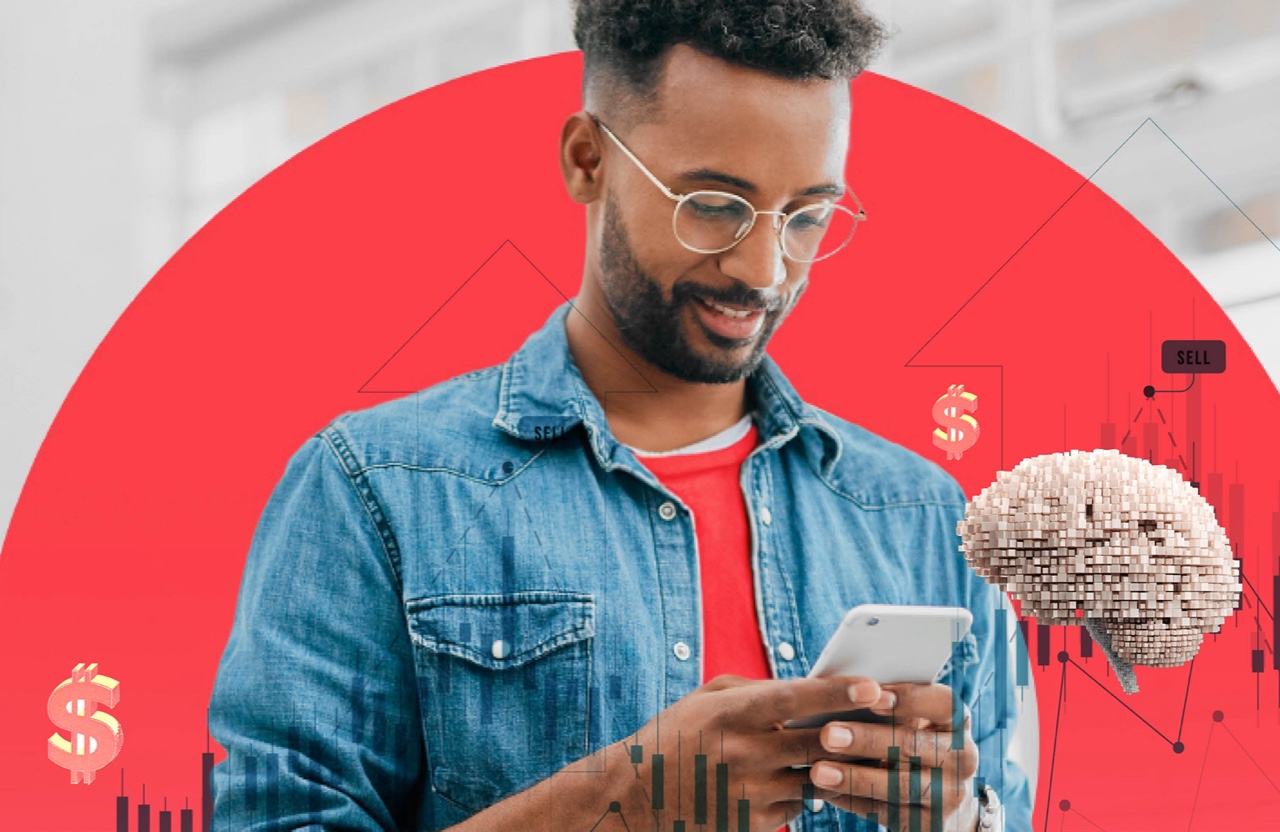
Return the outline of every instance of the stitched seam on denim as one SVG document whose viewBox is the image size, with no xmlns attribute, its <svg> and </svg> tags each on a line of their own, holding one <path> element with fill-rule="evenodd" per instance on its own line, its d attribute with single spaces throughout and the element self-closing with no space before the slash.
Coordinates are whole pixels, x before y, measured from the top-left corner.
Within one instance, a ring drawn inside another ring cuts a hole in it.
<svg viewBox="0 0 1280 832">
<path fill-rule="evenodd" d="M 423 473 L 444 473 L 456 476 L 478 484 L 486 485 L 499 486 L 507 484 L 519 474 L 531 466 L 548 448 L 544 446 L 518 468 L 514 469 L 512 473 L 503 479 L 484 479 L 449 468 L 422 466 L 401 462 L 395 462 L 373 463 L 356 468 L 354 475 L 362 475 L 370 471 L 389 468 L 398 468 Z"/>
<path fill-rule="evenodd" d="M 787 595 L 787 606 L 790 614 L 792 631 L 794 635 L 793 644 L 802 660 L 802 666 L 809 668 L 808 661 L 803 648 L 803 640 L 800 620 L 797 607 L 794 588 L 786 569 L 782 565 L 780 556 L 775 555 L 779 560 L 777 570 L 785 587 Z"/>
<path fill-rule="evenodd" d="M 829 490 L 862 508 L 868 510 L 914 506 L 929 506 L 933 505 L 964 509 L 968 502 L 955 502 L 943 499 L 917 500 L 898 502 L 873 504 L 864 502 L 852 494 L 842 490 L 827 480 L 825 476 L 813 467 L 812 461 L 808 454 L 802 454 L 806 466 L 815 477 Z"/>
<path fill-rule="evenodd" d="M 473 807 L 460 801 L 448 791 L 455 788 L 464 790 L 476 786 L 473 779 L 458 777 L 452 768 L 429 770 L 428 776 L 432 785 L 432 791 L 446 801 L 473 815 L 484 807 Z M 585 689 L 589 698 L 592 664 L 592 640 L 588 637 L 579 639 L 560 647 L 582 644 L 584 648 L 586 667 L 586 672 L 583 676 Z M 584 717 L 583 735 L 589 743 L 590 718 Z M 451 651 L 440 651 L 452 655 L 467 661 L 467 656 L 459 656 Z M 487 670 L 492 671 L 505 669 L 481 665 Z M 540 659 L 554 651 L 548 650 L 534 659 Z M 523 791 L 529 784 L 515 789 L 515 792 Z M 411 635 L 415 643 L 420 643 L 419 637 Z M 428 649 L 432 649 L 429 644 L 421 644 Z M 583 712 L 589 714 L 589 710 Z"/>
<path fill-rule="evenodd" d="M 749 526 L 750 550 L 749 555 L 752 573 L 752 594 L 755 616 L 766 651 L 766 659 L 771 675 L 778 677 L 776 654 L 772 646 L 774 642 L 774 619 L 771 597 L 766 598 L 769 577 L 766 565 L 766 555 L 771 547 L 766 539 L 773 528 L 771 524 L 766 528 L 770 531 L 762 531 L 755 505 L 773 505 L 767 487 L 757 487 L 757 483 L 765 477 L 757 472 L 758 464 L 749 456 L 742 463 L 739 474 L 739 489 L 743 488 L 743 468 L 746 472 L 746 487 L 743 494 Z"/>
<path fill-rule="evenodd" d="M 469 646 L 421 635 L 411 631 L 411 640 L 420 647 L 468 661 L 476 665 L 492 670 L 500 670 L 517 667 L 542 657 L 562 647 L 592 639 L 595 634 L 594 627 L 586 624 L 578 624 L 573 629 L 563 631 L 522 652 L 500 660 L 495 659 Z"/>
<path fill-rule="evenodd" d="M 794 435 L 794 427 L 797 421 L 796 415 L 779 386 L 767 370 L 759 374 L 759 378 L 762 384 L 760 399 L 770 398 L 766 405 L 770 421 L 781 424 L 784 428 L 784 432 Z M 765 444 L 770 444 L 773 437 Z M 767 391 L 762 388 L 769 387 Z"/>
<path fill-rule="evenodd" d="M 801 659 L 802 667 L 809 668 L 810 666 L 804 649 L 802 624 L 798 611 L 798 605 L 793 584 L 783 563 L 781 555 L 775 548 L 773 555 L 777 560 L 777 570 L 785 587 L 787 595 L 787 605 L 790 613 L 792 632 L 794 636 L 792 643 Z M 763 468 L 770 494 L 776 493 L 773 485 L 772 478 L 771 466 L 767 465 Z M 772 502 L 777 503 L 775 498 Z"/>
<path fill-rule="evenodd" d="M 699 548 L 696 528 L 697 520 L 691 509 L 689 509 L 694 556 L 694 567 L 693 572 L 697 587 L 696 595 L 698 612 L 697 617 L 698 626 L 697 649 L 697 657 L 698 661 L 695 687 L 702 683 L 706 675 L 706 630 L 705 605 L 702 570 L 702 560 L 703 554 Z"/>
<path fill-rule="evenodd" d="M 658 571 L 660 571 L 661 558 L 658 553 L 658 529 L 662 527 L 655 519 L 654 500 L 656 494 L 675 501 L 683 506 L 683 502 L 673 494 L 663 491 L 659 482 L 659 489 L 646 489 L 644 510 L 649 522 L 651 539 L 653 543 L 655 563 L 659 564 Z M 667 649 L 671 636 L 664 594 L 660 591 L 663 638 L 660 654 L 663 658 L 663 669 L 660 696 L 660 701 L 666 704 L 669 687 L 670 665 Z M 690 574 L 694 586 L 695 618 L 698 625 L 699 637 L 703 636 L 702 616 L 703 610 L 701 587 L 700 562 L 695 556 L 693 570 Z M 705 648 L 705 644 L 698 644 L 700 658 Z M 702 684 L 701 672 L 695 686 Z"/>
<path fill-rule="evenodd" d="M 588 408 L 581 387 L 575 391 L 571 401 L 577 412 L 578 417 L 583 426 L 588 438 L 588 443 L 591 448 L 593 455 L 605 471 L 612 471 L 616 466 L 611 459 L 606 459 L 605 450 L 602 444 L 601 432 L 595 422 L 588 417 Z"/>
<path fill-rule="evenodd" d="M 948 500 L 938 499 L 921 499 L 896 502 L 889 502 L 874 504 L 864 502 L 856 496 L 840 489 L 819 475 L 818 477 L 825 486 L 834 493 L 867 510 L 920 506 L 963 507 L 965 503 L 956 503 Z"/>
<path fill-rule="evenodd" d="M 480 811 L 482 807 L 472 807 L 462 803 L 451 797 L 442 789 L 433 787 L 432 791 L 442 799 L 469 815 L 473 815 Z M 444 784 L 451 785 L 457 783 L 453 778 L 449 778 L 437 777 Z M 432 799 L 429 794 L 426 799 Z"/>
<path fill-rule="evenodd" d="M 669 673 L 667 671 L 666 648 L 669 638 L 669 634 L 664 592 L 660 589 L 666 584 L 662 579 L 662 559 L 659 554 L 657 542 L 656 525 L 652 508 L 653 489 L 645 489 L 644 494 L 645 504 L 642 509 L 649 522 L 651 548 L 655 565 L 655 571 L 658 582 L 659 615 L 662 626 L 662 647 L 660 654 L 663 658 L 663 665 L 664 671 L 661 677 L 661 688 L 659 694 L 659 699 L 665 709 L 667 701 L 667 685 Z"/>
<path fill-rule="evenodd" d="M 595 634 L 595 596 L 551 590 L 535 590 L 504 594 L 469 595 L 455 594 L 416 599 L 406 602 L 405 609 L 410 616 L 434 610 L 488 609 L 497 612 L 513 607 L 543 606 L 558 607 L 571 617 L 567 622 L 553 622 L 545 629 L 556 632 L 537 644 L 511 656 L 498 661 L 467 644 L 419 634 L 409 627 L 411 639 L 420 646 L 460 658 L 490 669 L 517 666 L 538 658 L 564 645 L 593 638 Z"/>
<path fill-rule="evenodd" d="M 514 431 L 515 425 L 511 418 L 511 407 L 510 394 L 515 367 L 518 361 L 518 351 L 503 366 L 499 389 L 499 409 L 494 421 Z"/>
<path fill-rule="evenodd" d="M 587 668 L 584 677 L 584 716 L 583 720 L 584 726 L 583 730 L 584 744 L 580 751 L 579 758 L 584 757 L 590 753 L 591 739 L 590 734 L 592 721 L 590 717 L 591 711 L 591 701 L 593 662 L 593 658 L 595 643 L 594 638 L 585 645 L 586 661 Z"/>
<path fill-rule="evenodd" d="M 331 424 L 321 432 L 321 436 L 343 469 L 357 499 L 361 504 L 374 527 L 397 585 L 398 595 L 403 596 L 403 583 L 398 545 L 385 514 L 376 499 L 371 484 L 362 472 L 353 473 L 356 461 L 354 454 L 335 425 Z"/>
<path fill-rule="evenodd" d="M 472 594 L 468 593 L 449 593 L 416 597 L 405 601 L 406 609 L 413 612 L 440 607 L 497 607 L 528 604 L 559 604 L 575 602 L 587 605 L 594 605 L 595 595 L 555 589 L 548 590 L 522 590 L 517 592 Z"/>
<path fill-rule="evenodd" d="M 775 406 L 770 407 L 770 412 L 776 412 L 779 408 L 785 411 L 787 420 L 778 419 L 784 423 L 789 420 L 793 426 L 786 439 L 790 438 L 797 434 L 801 426 L 810 426 L 832 438 L 836 444 L 837 452 L 834 462 L 843 453 L 843 441 L 838 432 L 822 418 L 823 411 L 797 398 L 795 407 L 788 399 L 775 379 L 769 373 L 762 373 L 759 378 L 770 387 L 773 398 L 776 399 Z M 785 375 L 777 367 L 778 375 L 785 379 Z"/>
<path fill-rule="evenodd" d="M 836 449 L 828 468 L 833 468 L 844 454 L 844 441 L 839 432 L 834 428 L 822 417 L 825 412 L 811 405 L 807 405 L 808 409 L 815 414 L 811 417 L 805 417 L 798 420 L 798 424 L 811 426 L 821 434 L 820 441 L 824 437 L 833 441 Z"/>
</svg>

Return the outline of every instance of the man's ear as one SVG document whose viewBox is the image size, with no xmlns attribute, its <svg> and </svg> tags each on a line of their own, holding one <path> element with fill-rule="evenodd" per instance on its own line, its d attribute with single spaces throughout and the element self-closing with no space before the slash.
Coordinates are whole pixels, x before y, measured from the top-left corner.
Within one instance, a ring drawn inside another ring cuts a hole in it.
<svg viewBox="0 0 1280 832">
<path fill-rule="evenodd" d="M 603 193 L 601 148 L 599 141 L 600 135 L 591 116 L 583 110 L 568 117 L 562 129 L 560 159 L 562 174 L 569 194 L 577 203 L 588 204 L 597 200 Z"/>
</svg>

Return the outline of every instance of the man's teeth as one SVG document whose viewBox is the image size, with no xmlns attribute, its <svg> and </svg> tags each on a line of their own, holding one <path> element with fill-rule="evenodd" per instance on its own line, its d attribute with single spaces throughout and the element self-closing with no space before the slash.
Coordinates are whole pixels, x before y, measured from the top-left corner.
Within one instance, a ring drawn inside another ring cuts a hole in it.
<svg viewBox="0 0 1280 832">
<path fill-rule="evenodd" d="M 753 310 L 736 310 L 713 302 L 707 301 L 708 305 L 727 317 L 740 319 L 748 316 L 753 313 Z"/>
</svg>

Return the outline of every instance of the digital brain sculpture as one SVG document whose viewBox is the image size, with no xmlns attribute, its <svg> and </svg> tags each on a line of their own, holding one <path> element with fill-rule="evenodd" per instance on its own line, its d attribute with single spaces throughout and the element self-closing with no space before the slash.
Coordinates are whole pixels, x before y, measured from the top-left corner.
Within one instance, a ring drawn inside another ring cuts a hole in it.
<svg viewBox="0 0 1280 832">
<path fill-rule="evenodd" d="M 1240 593 L 1239 566 L 1211 505 L 1176 471 L 1111 449 L 1050 454 L 1025 459 L 970 501 L 957 529 L 967 561 L 988 582 L 1005 588 L 1022 604 L 1021 612 L 1044 624 L 1084 625 L 1107 657 L 1127 694 L 1138 690 L 1132 666 L 1172 667 L 1194 658 L 1205 633 L 1216 631 L 1236 607 Z"/>
</svg>

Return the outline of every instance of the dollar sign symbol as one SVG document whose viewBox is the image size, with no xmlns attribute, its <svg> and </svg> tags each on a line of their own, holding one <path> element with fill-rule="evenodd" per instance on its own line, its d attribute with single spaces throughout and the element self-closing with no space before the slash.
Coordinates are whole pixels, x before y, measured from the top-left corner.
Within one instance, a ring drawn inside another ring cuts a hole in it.
<svg viewBox="0 0 1280 832">
<path fill-rule="evenodd" d="M 933 406 L 932 413 L 934 420 L 941 426 L 933 431 L 933 444 L 937 447 L 946 450 L 948 459 L 960 459 L 965 451 L 969 449 L 976 443 L 980 431 L 978 421 L 967 413 L 977 409 L 977 395 L 963 391 L 965 386 L 952 384 L 947 393 L 940 397 Z"/>
<path fill-rule="evenodd" d="M 51 761 L 69 770 L 72 785 L 78 782 L 92 783 L 98 770 L 110 763 L 121 752 L 123 737 L 120 723 L 108 713 L 98 711 L 99 704 L 112 707 L 118 704 L 120 697 L 119 681 L 98 674 L 98 665 L 80 663 L 73 668 L 72 675 L 57 686 L 48 699 L 47 713 L 54 725 L 68 732 L 73 738 L 69 741 L 56 732 L 48 739 L 48 754 Z"/>
</svg>

